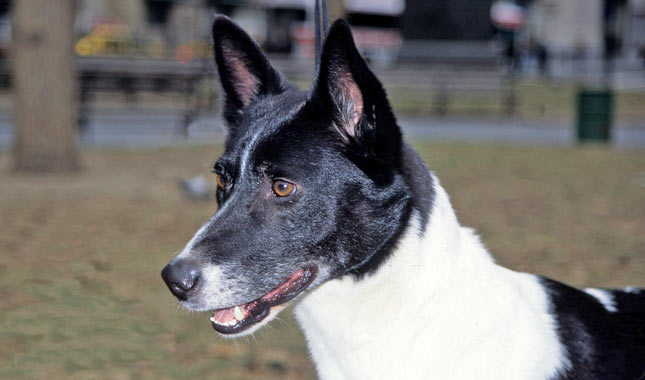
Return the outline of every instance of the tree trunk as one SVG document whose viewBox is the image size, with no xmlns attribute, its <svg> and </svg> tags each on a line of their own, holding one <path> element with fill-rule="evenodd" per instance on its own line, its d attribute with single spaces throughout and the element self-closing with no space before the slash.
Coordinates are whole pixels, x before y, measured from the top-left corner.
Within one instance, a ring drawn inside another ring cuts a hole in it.
<svg viewBox="0 0 645 380">
<path fill-rule="evenodd" d="M 26 172 L 64 172 L 75 171 L 80 167 L 76 142 L 77 116 L 77 83 L 76 79 L 74 45 L 75 0 L 16 0 L 13 11 L 13 75 L 15 104 L 16 140 L 14 148 L 15 170 Z"/>
</svg>

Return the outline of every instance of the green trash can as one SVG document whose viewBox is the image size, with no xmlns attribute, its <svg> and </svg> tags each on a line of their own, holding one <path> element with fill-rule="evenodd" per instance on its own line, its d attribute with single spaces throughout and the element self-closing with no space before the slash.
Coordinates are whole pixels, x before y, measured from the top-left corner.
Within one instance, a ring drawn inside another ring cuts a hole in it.
<svg viewBox="0 0 645 380">
<path fill-rule="evenodd" d="M 580 142 L 590 141 L 609 142 L 611 135 L 611 131 L 613 104 L 613 93 L 608 89 L 581 89 L 578 93 L 577 122 L 577 137 Z"/>
</svg>

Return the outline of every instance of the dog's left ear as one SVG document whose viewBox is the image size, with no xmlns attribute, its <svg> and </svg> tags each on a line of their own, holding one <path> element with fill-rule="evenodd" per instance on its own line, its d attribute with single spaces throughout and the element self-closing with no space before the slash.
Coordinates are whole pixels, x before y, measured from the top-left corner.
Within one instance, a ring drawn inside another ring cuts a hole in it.
<svg viewBox="0 0 645 380">
<path fill-rule="evenodd" d="M 280 94 L 290 86 L 271 65 L 266 57 L 258 46 L 247 33 L 231 20 L 225 16 L 218 16 L 214 20 L 212 29 L 215 60 L 224 95 L 224 105 L 223 114 L 230 127 L 235 128 L 246 108 L 259 97 L 270 94 Z"/>
<path fill-rule="evenodd" d="M 308 102 L 310 106 L 319 108 L 320 113 L 332 116 L 332 125 L 343 143 L 349 147 L 358 148 L 361 155 L 374 155 L 386 160 L 393 159 L 392 155 L 399 153 L 401 142 L 401 134 L 381 83 L 369 68 L 356 48 L 349 25 L 343 20 L 337 20 L 331 27 L 323 48 L 318 76 Z"/>
</svg>

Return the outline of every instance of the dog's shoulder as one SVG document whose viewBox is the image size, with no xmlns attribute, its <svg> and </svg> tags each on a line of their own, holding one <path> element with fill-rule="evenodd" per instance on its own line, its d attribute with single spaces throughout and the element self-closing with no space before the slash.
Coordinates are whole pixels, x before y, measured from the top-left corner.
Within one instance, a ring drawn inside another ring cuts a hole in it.
<svg viewBox="0 0 645 380">
<path fill-rule="evenodd" d="M 630 288 L 623 290 L 599 289 L 577 289 L 555 281 L 543 278 L 541 282 L 546 289 L 550 300 L 551 311 L 557 324 L 557 330 L 560 340 L 566 351 L 569 362 L 567 369 L 554 380 L 577 379 L 641 379 L 645 374 L 645 290 Z"/>
</svg>

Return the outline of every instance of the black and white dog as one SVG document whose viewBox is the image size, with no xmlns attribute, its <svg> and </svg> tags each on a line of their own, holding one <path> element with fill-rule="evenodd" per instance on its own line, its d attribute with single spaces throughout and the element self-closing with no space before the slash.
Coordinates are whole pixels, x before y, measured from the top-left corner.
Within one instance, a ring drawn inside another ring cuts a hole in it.
<svg viewBox="0 0 645 380">
<path fill-rule="evenodd" d="M 224 115 L 230 130 L 223 155 L 215 164 L 219 209 L 161 273 L 172 293 L 190 310 L 211 312 L 212 327 L 224 336 L 235 337 L 253 333 L 296 299 L 295 314 L 305 334 L 321 379 L 645 379 L 645 292 L 631 288 L 620 291 L 595 289 L 579 290 L 535 275 L 516 272 L 497 266 L 472 230 L 459 225 L 444 188 L 402 137 L 383 88 L 356 49 L 348 25 L 341 20 L 333 24 L 324 44 L 319 68 L 312 89 L 305 93 L 283 79 L 248 35 L 226 17 L 216 17 L 213 28 L 215 59 L 225 97 Z"/>
</svg>

